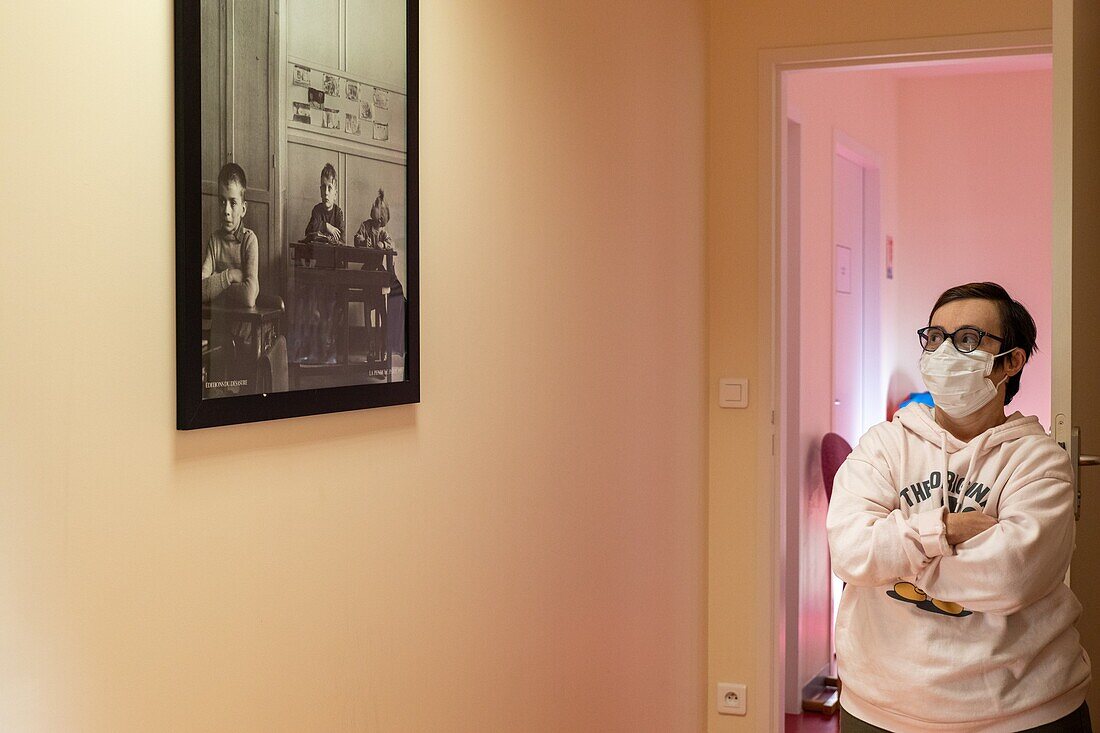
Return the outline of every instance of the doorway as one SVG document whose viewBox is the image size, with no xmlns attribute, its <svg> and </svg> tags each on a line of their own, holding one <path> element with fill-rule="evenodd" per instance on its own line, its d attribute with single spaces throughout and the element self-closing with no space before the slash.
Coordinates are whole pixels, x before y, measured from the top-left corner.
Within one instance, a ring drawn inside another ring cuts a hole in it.
<svg viewBox="0 0 1100 733">
<path fill-rule="evenodd" d="M 776 118 L 784 120 L 772 168 L 778 200 L 767 245 L 775 253 L 776 277 L 774 294 L 777 394 L 776 428 L 779 447 L 773 468 L 781 487 L 776 517 L 787 563 L 778 569 L 777 618 L 784 621 L 775 638 L 785 639 L 775 698 L 784 713 L 798 713 L 799 701 L 828 674 L 832 660 L 832 618 L 839 595 L 832 591 L 823 521 L 827 508 L 816 450 L 824 433 L 834 430 L 854 444 L 868 426 L 888 418 L 904 398 L 923 389 L 915 366 L 920 353 L 914 333 L 935 297 L 947 286 L 975 280 L 1001 280 L 1016 297 L 1048 319 L 1039 329 L 1050 337 L 1051 199 L 1049 177 L 1045 179 L 1045 215 L 1035 225 L 1045 236 L 1045 265 L 1013 263 L 1034 282 L 1047 282 L 1046 292 L 1031 296 L 987 263 L 996 257 L 947 256 L 927 243 L 955 241 L 955 248 L 979 250 L 960 221 L 930 220 L 930 212 L 947 209 L 959 180 L 938 168 L 939 161 L 966 156 L 939 128 L 913 146 L 896 139 L 927 119 L 914 109 L 936 95 L 967 86 L 962 77 L 982 77 L 984 84 L 999 74 L 1043 75 L 1050 90 L 1050 34 L 1012 34 L 1010 39 L 934 39 L 939 48 L 886 53 L 881 46 L 854 53 L 850 47 L 829 58 L 796 59 L 800 51 L 776 52 L 789 58 L 773 63 Z M 850 125 L 835 119 L 815 126 L 808 98 L 789 94 L 800 74 L 818 94 L 830 85 L 859 100 L 862 123 Z M 1049 348 L 1046 368 L 1029 364 L 1030 404 L 1020 408 L 1051 426 Z M 1006 235 L 979 200 L 966 201 L 979 225 L 1006 250 Z M 1042 147 L 1047 172 L 1051 167 L 1050 126 Z M 944 275 L 934 268 L 945 261 L 955 263 Z M 979 156 L 968 162 L 976 167 L 988 163 Z M 952 119 L 965 126 L 964 114 Z M 917 171 L 906 178 L 898 170 Z M 946 179 L 950 185 L 928 185 Z"/>
</svg>

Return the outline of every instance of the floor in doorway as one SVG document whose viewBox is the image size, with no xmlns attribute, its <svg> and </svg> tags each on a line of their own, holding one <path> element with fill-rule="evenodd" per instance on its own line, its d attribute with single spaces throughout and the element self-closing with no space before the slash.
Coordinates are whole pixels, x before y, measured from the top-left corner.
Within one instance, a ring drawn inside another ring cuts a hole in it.
<svg viewBox="0 0 1100 733">
<path fill-rule="evenodd" d="M 804 713 L 800 715 L 790 714 L 785 714 L 785 733 L 839 733 L 839 713 L 832 716 L 826 716 L 816 713 Z"/>
</svg>

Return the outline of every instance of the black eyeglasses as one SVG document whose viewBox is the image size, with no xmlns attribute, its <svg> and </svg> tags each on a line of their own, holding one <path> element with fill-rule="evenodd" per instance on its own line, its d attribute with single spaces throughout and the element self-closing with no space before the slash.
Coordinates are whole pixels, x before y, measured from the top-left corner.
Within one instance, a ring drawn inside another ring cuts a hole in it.
<svg viewBox="0 0 1100 733">
<path fill-rule="evenodd" d="M 973 327 L 962 327 L 951 333 L 946 332 L 942 327 L 931 326 L 917 330 L 917 334 L 920 340 L 923 350 L 931 352 L 937 350 L 946 339 L 951 339 L 956 349 L 961 353 L 969 353 L 977 349 L 984 337 L 989 337 L 1003 343 L 1004 339 L 1000 337 Z"/>
</svg>

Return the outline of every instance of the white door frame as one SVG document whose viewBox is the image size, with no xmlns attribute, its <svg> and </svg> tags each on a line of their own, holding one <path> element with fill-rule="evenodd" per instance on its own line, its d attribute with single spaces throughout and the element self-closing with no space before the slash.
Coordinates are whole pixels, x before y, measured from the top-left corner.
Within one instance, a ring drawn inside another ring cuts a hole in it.
<svg viewBox="0 0 1100 733">
<path fill-rule="evenodd" d="M 759 311 L 768 320 L 760 330 L 760 395 L 769 409 L 760 410 L 760 435 L 772 435 L 772 440 L 758 440 L 758 475 L 765 478 L 759 494 L 759 526 L 773 529 L 767 532 L 771 585 L 766 594 L 771 622 L 766 641 L 768 657 L 776 660 L 769 683 L 766 730 L 780 732 L 783 728 L 783 694 L 785 652 L 781 644 L 786 612 L 785 538 L 787 533 L 786 458 L 790 453 L 791 419 L 797 424 L 797 403 L 792 405 L 786 384 L 787 356 L 795 345 L 789 336 L 798 332 L 797 313 L 789 308 L 792 295 L 789 284 L 792 264 L 785 256 L 787 243 L 782 241 L 784 133 L 787 116 L 781 91 L 782 72 L 827 67 L 885 65 L 914 62 L 1052 53 L 1052 30 L 1027 31 L 762 50 L 759 55 L 759 140 L 758 177 L 759 267 L 767 286 L 760 289 Z M 1060 231 L 1060 211 L 1055 204 L 1055 239 Z"/>
<path fill-rule="evenodd" d="M 1055 44 L 1061 52 L 1069 49 L 1069 58 L 1054 57 L 1053 72 L 1053 162 L 1052 166 L 1053 220 L 1052 262 L 1053 290 L 1051 348 L 1053 357 L 1051 368 L 1052 385 L 1051 404 L 1051 434 L 1066 448 L 1071 442 L 1071 426 L 1075 425 L 1072 413 L 1071 385 L 1072 379 L 1072 306 L 1073 184 L 1073 24 L 1074 0 L 1054 0 L 1053 9 Z M 1074 487 L 1080 498 L 1080 485 Z"/>
</svg>

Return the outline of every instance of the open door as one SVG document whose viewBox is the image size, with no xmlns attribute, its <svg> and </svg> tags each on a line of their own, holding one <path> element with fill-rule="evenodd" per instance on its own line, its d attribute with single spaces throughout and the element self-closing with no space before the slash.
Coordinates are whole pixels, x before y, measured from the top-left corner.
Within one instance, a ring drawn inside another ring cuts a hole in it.
<svg viewBox="0 0 1100 733">
<path fill-rule="evenodd" d="M 1054 243 L 1052 405 L 1054 438 L 1072 453 L 1077 466 L 1080 513 L 1070 584 L 1084 607 L 1078 626 L 1081 642 L 1095 665 L 1100 662 L 1100 584 L 1091 581 L 1100 562 L 1100 468 L 1082 466 L 1093 461 L 1078 461 L 1079 453 L 1100 454 L 1100 301 L 1095 288 L 1100 278 L 1100 87 L 1095 83 L 1100 76 L 1100 5 L 1093 0 L 1056 0 L 1054 4 Z M 1092 711 L 1100 710 L 1100 686 L 1093 685 L 1087 701 Z"/>
</svg>

